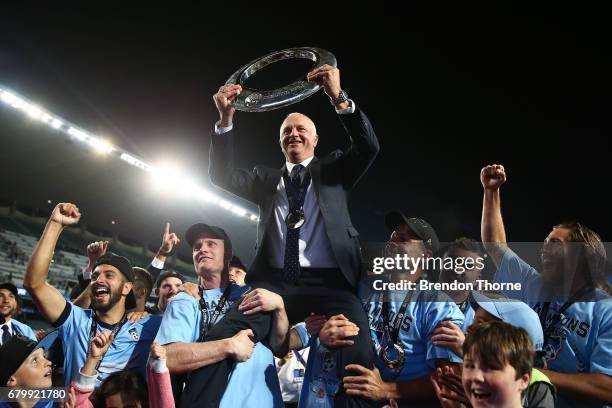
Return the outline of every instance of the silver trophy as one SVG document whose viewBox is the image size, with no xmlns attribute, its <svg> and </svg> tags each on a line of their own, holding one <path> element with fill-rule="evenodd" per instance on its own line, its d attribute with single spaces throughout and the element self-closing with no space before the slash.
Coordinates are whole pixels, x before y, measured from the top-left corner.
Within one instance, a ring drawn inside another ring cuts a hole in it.
<svg viewBox="0 0 612 408">
<path fill-rule="evenodd" d="M 314 82 L 308 82 L 305 77 L 285 86 L 271 90 L 259 90 L 245 87 L 244 83 L 256 72 L 269 65 L 282 60 L 302 58 L 314 61 L 313 70 L 326 64 L 336 67 L 337 63 L 335 56 L 327 50 L 314 47 L 298 47 L 278 51 L 265 55 L 250 62 L 238 70 L 226 81 L 226 85 L 239 83 L 242 87 L 242 91 L 233 101 L 234 109 L 250 112 L 259 112 L 273 110 L 299 102 L 317 92 L 322 87 Z"/>
</svg>

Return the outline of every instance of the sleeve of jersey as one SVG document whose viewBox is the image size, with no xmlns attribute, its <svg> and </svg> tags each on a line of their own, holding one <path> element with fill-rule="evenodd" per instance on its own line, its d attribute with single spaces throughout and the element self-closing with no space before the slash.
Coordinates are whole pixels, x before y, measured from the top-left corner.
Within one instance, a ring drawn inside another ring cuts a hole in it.
<svg viewBox="0 0 612 408">
<path fill-rule="evenodd" d="M 446 347 L 442 347 L 434 346 L 431 339 L 434 331 L 439 324 L 443 321 L 449 320 L 453 323 L 460 327 L 462 326 L 464 317 L 460 310 L 453 302 L 445 301 L 433 301 L 426 304 L 426 315 L 423 320 L 425 327 L 422 328 L 426 334 L 427 352 L 427 360 L 440 359 L 448 360 L 454 363 L 461 363 L 462 359 Z"/>
<path fill-rule="evenodd" d="M 612 375 L 612 299 L 609 299 L 598 302 L 594 309 L 594 323 L 598 321 L 597 326 L 590 328 L 598 331 L 592 340 L 593 347 L 591 355 L 591 367 L 590 372 Z"/>
<path fill-rule="evenodd" d="M 199 310 L 197 302 L 191 297 L 184 293 L 179 293 L 169 302 L 164 314 L 158 331 L 155 340 L 159 344 L 164 345 L 177 342 L 196 342 L 199 336 L 198 317 Z"/>
<path fill-rule="evenodd" d="M 83 321 L 87 321 L 89 317 L 83 309 L 75 305 L 70 302 L 66 302 L 66 305 L 60 317 L 53 325 L 58 328 L 60 336 L 63 338 L 69 338 L 74 335 L 76 328 L 80 327 Z"/>
<path fill-rule="evenodd" d="M 534 268 L 519 257 L 515 252 L 509 248 L 505 251 L 495 276 L 494 281 L 498 283 L 521 283 L 521 290 L 503 290 L 504 294 L 508 297 L 521 300 L 525 302 L 538 301 L 538 297 L 541 287 L 541 276 Z"/>
<path fill-rule="evenodd" d="M 311 337 L 306 328 L 305 323 L 302 322 L 295 325 L 294 328 L 300 339 L 302 344 L 302 348 L 299 349 L 301 350 L 309 346 L 309 343 L 311 339 Z"/>
</svg>

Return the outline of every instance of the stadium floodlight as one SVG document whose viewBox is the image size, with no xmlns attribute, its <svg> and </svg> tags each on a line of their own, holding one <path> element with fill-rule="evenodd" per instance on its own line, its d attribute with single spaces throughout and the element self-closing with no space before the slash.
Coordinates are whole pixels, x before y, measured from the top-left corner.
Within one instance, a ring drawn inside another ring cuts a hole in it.
<svg viewBox="0 0 612 408">
<path fill-rule="evenodd" d="M 152 174 L 152 179 L 165 190 L 171 189 L 179 192 L 181 196 L 194 197 L 204 202 L 216 205 L 240 217 L 245 217 L 254 222 L 259 221 L 259 216 L 227 200 L 221 198 L 212 192 L 199 186 L 195 181 L 183 176 L 190 173 L 181 172 L 174 166 L 165 165 L 159 166 L 153 166 L 120 147 L 114 146 L 109 142 L 43 109 L 39 105 L 0 85 L 0 101 L 20 111 L 33 119 L 38 120 L 53 129 L 68 135 L 71 139 L 80 141 L 97 151 L 106 154 L 111 154 L 132 166 Z"/>
<path fill-rule="evenodd" d="M 87 142 L 97 151 L 101 153 L 106 154 L 111 153 L 111 152 L 116 149 L 107 141 L 103 139 L 92 137 Z"/>
<path fill-rule="evenodd" d="M 233 213 L 241 217 L 243 217 L 247 214 L 247 210 L 241 207 L 234 205 L 231 210 Z"/>
<path fill-rule="evenodd" d="M 89 135 L 85 132 L 81 130 L 71 126 L 68 130 L 68 134 L 74 138 L 83 142 L 88 140 L 89 139 Z"/>
<path fill-rule="evenodd" d="M 152 166 L 136 158 L 129 154 L 124 152 L 120 156 L 121 159 L 125 161 L 129 164 L 133 166 L 137 167 L 148 172 L 152 171 Z"/>
<path fill-rule="evenodd" d="M 44 123 L 48 123 L 53 119 L 50 115 L 45 112 L 43 112 L 40 118 L 40 120 Z"/>
<path fill-rule="evenodd" d="M 43 114 L 42 110 L 38 107 L 34 105 L 26 104 L 24 104 L 22 108 L 25 110 L 28 115 L 29 116 L 33 119 L 39 119 L 42 115 Z"/>
<path fill-rule="evenodd" d="M 64 123 L 60 120 L 56 118 L 54 118 L 51 124 L 52 127 L 56 129 L 60 129 L 63 124 Z"/>
</svg>

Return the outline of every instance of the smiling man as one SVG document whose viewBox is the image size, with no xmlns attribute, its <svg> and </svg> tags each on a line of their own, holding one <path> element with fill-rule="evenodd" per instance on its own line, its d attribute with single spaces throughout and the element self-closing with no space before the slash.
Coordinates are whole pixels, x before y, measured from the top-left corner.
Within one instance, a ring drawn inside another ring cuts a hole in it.
<svg viewBox="0 0 612 408">
<path fill-rule="evenodd" d="M 214 184 L 258 205 L 260 210 L 256 255 L 247 277 L 247 283 L 255 287 L 266 288 L 281 295 L 286 305 L 287 313 L 292 324 L 300 322 L 311 313 L 328 315 L 342 314 L 362 328 L 356 337 L 354 345 L 334 351 L 334 359 L 341 377 L 351 374 L 345 368 L 350 362 L 373 369 L 373 355 L 368 335 L 366 315 L 355 293 L 361 274 L 361 253 L 357 230 L 353 226 L 348 208 L 348 195 L 373 162 L 380 148 L 376 135 L 368 118 L 340 87 L 340 71 L 335 67 L 324 65 L 307 74 L 307 80 L 322 85 L 350 141 L 347 150 L 336 150 L 326 156 L 316 157 L 314 153 L 320 138 L 313 120 L 301 113 L 292 113 L 286 116 L 281 124 L 278 141 L 285 160 L 281 169 L 257 166 L 250 170 L 235 167 L 233 120 L 235 112 L 232 102 L 242 90 L 241 85 L 224 85 L 213 97 L 220 117 L 212 136 L 209 174 Z M 371 402 L 359 397 L 353 397 L 340 390 L 335 399 L 336 406 L 372 406 Z"/>
<path fill-rule="evenodd" d="M 127 369 L 137 369 L 145 376 L 145 368 L 150 347 L 161 321 L 160 317 L 148 316 L 134 323 L 127 320 L 126 311 L 136 306 L 133 290 L 134 274 L 131 263 L 125 258 L 109 252 L 97 259 L 94 265 L 90 287 L 91 309 L 85 310 L 65 300 L 61 293 L 47 282 L 48 272 L 54 249 L 64 228 L 78 223 L 82 215 L 76 205 L 69 203 L 60 203 L 55 207 L 35 248 L 27 268 L 24 280 L 24 286 L 31 295 L 37 307 L 45 319 L 59 329 L 64 355 L 65 384 L 69 384 L 85 361 L 90 337 L 105 329 L 110 330 L 114 333 L 114 343 L 101 361 L 98 370 L 97 386 L 111 373 Z"/>
<path fill-rule="evenodd" d="M 16 286 L 9 282 L 0 284 L 0 345 L 9 340 L 14 335 L 19 334 L 27 337 L 33 340 L 36 340 L 36 336 L 34 332 L 29 326 L 12 318 L 17 314 L 18 306 L 18 291 Z"/>
</svg>

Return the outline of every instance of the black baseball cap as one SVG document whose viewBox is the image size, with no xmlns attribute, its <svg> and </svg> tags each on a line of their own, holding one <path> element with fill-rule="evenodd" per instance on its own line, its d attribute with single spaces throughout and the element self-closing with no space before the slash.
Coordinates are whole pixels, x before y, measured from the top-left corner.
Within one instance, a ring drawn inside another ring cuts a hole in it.
<svg viewBox="0 0 612 408">
<path fill-rule="evenodd" d="M 247 268 L 246 267 L 243 263 L 239 257 L 234 255 L 230 261 L 229 267 L 236 267 L 244 271 L 245 272 L 247 272 Z"/>
<path fill-rule="evenodd" d="M 16 286 L 12 283 L 10 282 L 6 282 L 1 284 L 0 285 L 0 289 L 5 289 L 10 291 L 16 298 L 19 297 L 18 290 Z"/>
<path fill-rule="evenodd" d="M 183 283 L 186 281 L 185 277 L 181 274 L 175 271 L 167 271 L 161 274 L 160 274 L 156 282 L 156 287 L 158 290 L 163 281 L 167 278 L 172 277 L 177 278 L 183 282 Z"/>
<path fill-rule="evenodd" d="M 110 265 L 116 267 L 126 278 L 130 282 L 134 282 L 134 274 L 131 263 L 128 259 L 124 257 L 111 252 L 108 252 L 96 260 L 93 266 L 93 271 L 98 266 L 104 264 Z M 133 290 L 130 290 L 126 298 L 126 304 L 125 306 L 126 310 L 132 309 L 136 307 L 136 301 L 135 296 Z"/>
<path fill-rule="evenodd" d="M 436 253 L 439 249 L 439 239 L 433 227 L 425 220 L 418 218 L 408 218 L 399 210 L 388 211 L 385 217 L 385 224 L 390 231 L 394 231 L 397 226 L 404 224 L 408 225 L 413 232 L 423 241 L 426 247 L 434 253 Z"/>
<path fill-rule="evenodd" d="M 30 354 L 31 352 L 35 350 L 37 343 L 27 337 L 17 334 L 15 334 L 5 343 L 0 348 L 0 360 L 2 363 L 0 366 L 0 387 L 5 387 L 9 379 L 19 368 Z"/>
<path fill-rule="evenodd" d="M 217 239 L 221 239 L 224 241 L 225 249 L 225 253 L 231 253 L 232 249 L 231 241 L 229 237 L 225 231 L 221 228 L 216 226 L 211 226 L 207 224 L 202 223 L 198 223 L 189 227 L 185 233 L 185 237 L 187 242 L 192 248 L 196 240 L 200 235 L 204 234 L 210 237 Z"/>
</svg>

